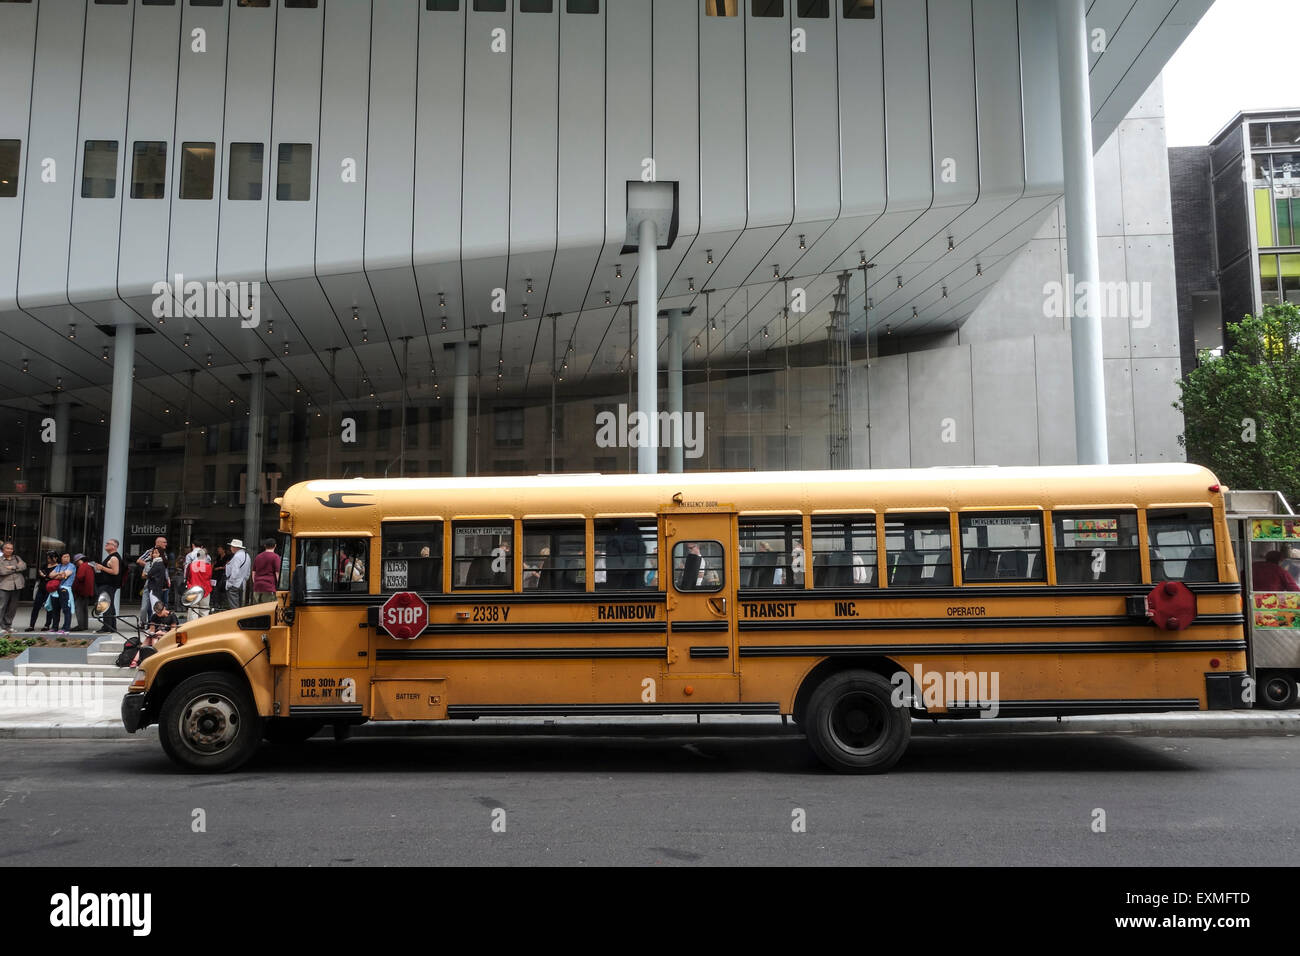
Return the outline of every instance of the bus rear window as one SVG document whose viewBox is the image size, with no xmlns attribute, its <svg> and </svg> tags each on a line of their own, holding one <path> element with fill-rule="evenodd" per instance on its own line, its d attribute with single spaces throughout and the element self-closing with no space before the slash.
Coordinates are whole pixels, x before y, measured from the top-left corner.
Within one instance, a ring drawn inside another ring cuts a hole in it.
<svg viewBox="0 0 1300 956">
<path fill-rule="evenodd" d="M 1185 510 L 1150 510 L 1147 514 L 1148 540 L 1152 581 L 1179 580 L 1186 582 L 1205 582 L 1218 580 L 1212 512 L 1208 509 L 1189 509 Z"/>
</svg>

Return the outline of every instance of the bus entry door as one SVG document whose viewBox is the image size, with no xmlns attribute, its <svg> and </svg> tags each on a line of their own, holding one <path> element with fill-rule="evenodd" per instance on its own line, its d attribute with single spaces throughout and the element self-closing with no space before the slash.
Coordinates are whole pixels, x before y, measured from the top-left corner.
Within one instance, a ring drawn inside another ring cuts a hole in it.
<svg viewBox="0 0 1300 956">
<path fill-rule="evenodd" d="M 668 670 L 673 698 L 685 701 L 713 702 L 737 699 L 738 679 L 736 632 L 738 559 L 736 553 L 736 510 L 710 502 L 697 505 L 685 501 L 661 508 L 664 550 L 658 565 L 666 593 L 668 632 Z M 703 679 L 677 686 L 677 678 L 697 675 Z"/>
</svg>

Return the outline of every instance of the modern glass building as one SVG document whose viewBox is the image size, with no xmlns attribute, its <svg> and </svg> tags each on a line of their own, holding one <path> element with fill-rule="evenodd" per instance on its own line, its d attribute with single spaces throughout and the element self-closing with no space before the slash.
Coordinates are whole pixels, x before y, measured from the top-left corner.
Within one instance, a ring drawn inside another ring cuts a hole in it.
<svg viewBox="0 0 1300 956">
<path fill-rule="evenodd" d="M 1041 328 L 1043 282 L 1030 283 L 1029 307 L 982 319 L 978 345 L 961 353 L 962 330 L 1030 247 L 1057 249 L 1051 279 L 1065 279 L 1067 159 L 1085 132 L 1097 145 L 1102 180 L 1146 159 L 1150 111 L 1128 124 L 1129 147 L 1105 150 L 1212 0 L 820 0 L 120 0 L 0 0 L 0 518 L 25 555 L 47 544 L 92 552 L 114 534 L 132 555 L 158 534 L 213 543 L 274 528 L 278 490 L 305 478 L 637 470 L 632 417 L 649 378 L 670 431 L 659 469 L 779 469 L 1073 461 L 1069 321 Z M 1132 423 L 1149 387 L 1157 405 L 1178 374 L 1159 325 L 1130 334 L 1121 323 L 1107 332 L 1105 425 L 1121 461 L 1176 456 L 1173 438 L 1142 435 Z M 1103 208 L 1103 268 L 1136 277 L 1162 252 L 1158 223 L 1134 205 L 1130 222 L 1107 226 L 1109 188 L 1095 190 Z M 643 315 L 636 186 L 666 187 L 650 286 L 658 306 Z M 1087 51 L 1073 76 L 1059 53 L 1075 41 Z M 1033 443 L 1016 430 L 1033 402 Z"/>
</svg>

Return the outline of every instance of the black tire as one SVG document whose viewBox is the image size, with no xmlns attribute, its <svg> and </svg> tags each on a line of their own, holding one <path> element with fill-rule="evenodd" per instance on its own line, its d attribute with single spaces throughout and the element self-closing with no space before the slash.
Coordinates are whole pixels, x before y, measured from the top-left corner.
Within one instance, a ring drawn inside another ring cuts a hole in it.
<svg viewBox="0 0 1300 956">
<path fill-rule="evenodd" d="M 890 769 L 904 753 L 910 739 L 911 716 L 907 708 L 893 706 L 893 686 L 885 677 L 869 671 L 849 670 L 830 675 L 813 691 L 804 714 L 804 728 L 808 742 L 816 756 L 832 770 L 848 773 L 882 773 Z"/>
<path fill-rule="evenodd" d="M 168 757 L 187 770 L 212 773 L 230 772 L 242 765 L 256 752 L 262 737 L 262 721 L 257 712 L 251 693 L 242 678 L 221 672 L 206 672 L 185 679 L 167 695 L 158 723 L 160 740 Z"/>
<path fill-rule="evenodd" d="M 1278 710 L 1294 708 L 1297 702 L 1297 682 L 1295 673 L 1283 670 L 1265 670 L 1257 673 L 1258 702 L 1263 708 Z"/>
<path fill-rule="evenodd" d="M 302 718 L 272 718 L 263 721 L 263 735 L 265 740 L 273 746 L 288 747 L 300 745 L 320 731 L 324 726 L 324 721 Z"/>
</svg>

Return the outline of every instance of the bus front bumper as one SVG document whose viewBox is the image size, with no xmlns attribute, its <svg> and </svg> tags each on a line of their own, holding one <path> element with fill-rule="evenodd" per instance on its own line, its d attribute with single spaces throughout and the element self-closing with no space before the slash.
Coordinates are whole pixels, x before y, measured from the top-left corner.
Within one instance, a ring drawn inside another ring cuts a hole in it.
<svg viewBox="0 0 1300 956">
<path fill-rule="evenodd" d="M 122 700 L 121 713 L 123 724 L 128 733 L 134 733 L 144 725 L 144 718 L 145 692 L 140 692 L 126 694 Z"/>
</svg>

